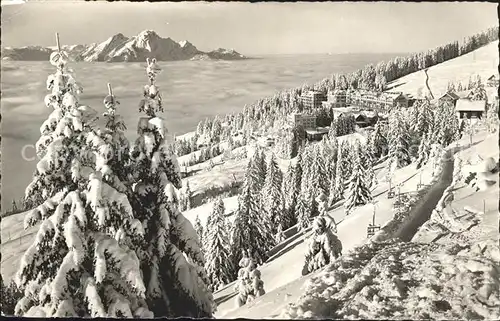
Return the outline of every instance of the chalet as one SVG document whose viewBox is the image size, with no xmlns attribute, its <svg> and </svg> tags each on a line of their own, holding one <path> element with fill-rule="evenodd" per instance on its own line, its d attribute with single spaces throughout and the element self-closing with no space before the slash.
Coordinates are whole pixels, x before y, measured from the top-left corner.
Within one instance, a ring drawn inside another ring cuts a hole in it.
<svg viewBox="0 0 500 321">
<path fill-rule="evenodd" d="M 356 124 L 358 127 L 363 128 L 371 126 L 374 126 L 378 120 L 378 115 L 377 113 L 369 112 L 365 112 L 357 114 L 353 114 L 355 118 Z"/>
<path fill-rule="evenodd" d="M 492 75 L 487 79 L 487 83 L 486 81 L 488 87 L 499 87 L 500 80 L 499 79 L 496 75 Z"/>
<path fill-rule="evenodd" d="M 329 130 L 329 127 L 317 127 L 319 128 L 311 129 L 307 129 L 305 130 L 305 134 L 306 138 L 310 141 L 317 141 L 321 140 L 324 135 L 328 134 Z"/>
<path fill-rule="evenodd" d="M 445 94 L 438 98 L 438 102 L 445 103 L 449 103 L 453 105 L 454 106 L 456 106 L 456 102 L 461 98 L 456 93 L 452 91 L 449 91 L 445 93 Z"/>
<path fill-rule="evenodd" d="M 459 99 L 456 104 L 456 108 L 457 115 L 459 119 L 481 119 L 486 110 L 486 101 L 482 100 L 475 101 L 468 99 Z"/>
</svg>

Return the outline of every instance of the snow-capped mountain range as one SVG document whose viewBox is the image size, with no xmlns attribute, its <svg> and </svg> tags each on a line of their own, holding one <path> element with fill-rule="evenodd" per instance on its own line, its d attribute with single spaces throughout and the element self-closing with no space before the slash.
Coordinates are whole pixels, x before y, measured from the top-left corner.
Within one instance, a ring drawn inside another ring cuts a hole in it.
<svg viewBox="0 0 500 321">
<path fill-rule="evenodd" d="M 120 33 L 117 34 L 100 43 L 95 43 L 88 45 L 79 45 L 63 46 L 62 48 L 68 52 L 71 59 L 77 61 L 96 62 L 94 61 L 115 62 L 136 62 L 145 61 L 146 58 L 155 58 L 159 61 L 188 60 L 235 60 L 246 59 L 248 58 L 233 50 L 229 50 L 220 48 L 209 52 L 204 52 L 197 49 L 193 44 L 186 40 L 177 42 L 169 38 L 163 38 L 154 31 L 150 30 L 145 30 L 136 36 L 129 38 Z M 1 54 L 3 59 L 10 60 L 32 61 L 43 60 L 48 60 L 50 55 L 56 48 L 54 47 L 28 46 L 26 47 L 14 48 L 8 47 L 2 48 Z"/>
</svg>

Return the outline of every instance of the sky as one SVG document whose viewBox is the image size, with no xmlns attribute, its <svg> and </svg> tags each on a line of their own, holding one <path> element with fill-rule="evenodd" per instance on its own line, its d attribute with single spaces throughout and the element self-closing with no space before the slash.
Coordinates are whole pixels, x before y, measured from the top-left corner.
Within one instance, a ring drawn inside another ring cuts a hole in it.
<svg viewBox="0 0 500 321">
<path fill-rule="evenodd" d="M 169 37 L 177 41 L 188 40 L 201 50 L 212 50 L 220 47 L 235 50 L 246 55 L 336 53 L 397 53 L 423 51 L 476 33 L 498 24 L 497 5 L 493 3 L 465 2 L 410 3 L 406 2 L 298 2 L 290 3 L 272 2 L 252 3 L 238 2 L 234 3 L 180 2 L 147 3 L 125 2 L 90 2 L 63 0 L 29 1 L 23 4 L 3 5 L 10 1 L 2 0 L 2 14 L 1 18 L 2 46 L 16 47 L 30 45 L 55 46 L 54 33 L 59 32 L 62 44 L 86 44 L 105 41 L 109 37 L 117 33 L 133 36 L 146 29 L 154 30 L 162 37 Z"/>
</svg>

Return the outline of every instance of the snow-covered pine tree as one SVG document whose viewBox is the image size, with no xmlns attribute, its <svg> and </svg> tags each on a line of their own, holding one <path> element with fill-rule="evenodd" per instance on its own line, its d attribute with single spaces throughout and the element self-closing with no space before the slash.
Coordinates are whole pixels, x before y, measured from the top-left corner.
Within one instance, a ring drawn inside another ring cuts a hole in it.
<svg viewBox="0 0 500 321">
<path fill-rule="evenodd" d="M 314 233 L 312 236 L 310 241 L 308 250 L 305 256 L 305 260 L 302 272 L 302 275 L 306 275 L 332 262 L 336 258 L 340 256 L 342 252 L 342 245 L 339 239 L 332 231 L 325 216 L 320 216 L 314 219 L 313 226 Z"/>
<path fill-rule="evenodd" d="M 0 312 L 2 316 L 10 316 L 14 315 L 16 303 L 23 297 L 23 292 L 19 289 L 13 280 L 9 285 L 4 285 L 3 279 L 0 274 Z"/>
<path fill-rule="evenodd" d="M 188 210 L 192 208 L 192 190 L 191 192 L 189 181 L 186 181 L 186 186 L 184 195 L 185 197 L 185 204 L 186 210 Z"/>
<path fill-rule="evenodd" d="M 344 205 L 345 210 L 346 208 L 346 213 L 348 213 L 355 207 L 359 205 L 363 205 L 368 203 L 372 199 L 371 192 L 368 185 L 367 180 L 366 170 L 363 166 L 362 161 L 359 156 L 360 152 L 360 148 L 359 143 L 354 143 L 354 149 L 358 155 L 352 159 L 353 163 L 353 168 L 352 173 L 349 180 L 349 185 L 347 190 Z"/>
<path fill-rule="evenodd" d="M 314 169 L 315 167 L 315 174 L 316 172 L 314 185 L 317 191 L 315 197 L 319 195 L 324 194 L 327 198 L 329 194 L 329 178 L 326 165 L 328 161 L 328 157 L 324 146 L 316 147 L 315 159 L 314 157 L 315 164 Z"/>
<path fill-rule="evenodd" d="M 267 251 L 275 245 L 274 236 L 268 229 L 269 224 L 265 218 L 261 214 L 260 198 L 259 173 L 258 155 L 254 155 L 254 157 L 249 161 L 245 175 L 245 179 L 242 187 L 242 191 L 238 199 L 238 208 L 232 233 L 231 247 L 231 251 L 234 263 L 237 264 L 241 258 L 241 250 L 248 251 L 252 257 L 254 257 L 257 263 L 261 264 L 267 260 Z"/>
<path fill-rule="evenodd" d="M 297 219 L 295 214 L 298 195 L 299 195 L 299 187 L 296 182 L 297 178 L 296 166 L 290 163 L 282 185 L 282 192 L 284 196 L 284 214 L 286 217 L 285 221 L 287 222 L 283 228 L 285 230 L 296 224 Z"/>
<path fill-rule="evenodd" d="M 289 224 L 286 216 L 284 213 L 284 200 L 282 192 L 282 181 L 283 179 L 281 171 L 278 166 L 274 153 L 272 153 L 267 164 L 266 175 L 264 186 L 262 191 L 263 207 L 263 211 L 267 216 L 268 221 L 271 223 L 270 229 L 271 233 L 276 234 L 278 230 L 279 225 L 283 231 L 283 227 Z"/>
<path fill-rule="evenodd" d="M 310 224 L 310 219 L 312 216 L 312 207 L 311 209 L 312 201 L 309 199 L 313 197 L 309 194 L 305 194 L 307 195 L 301 195 L 298 200 L 297 207 L 297 212 L 298 230 L 304 230 L 308 228 Z"/>
<path fill-rule="evenodd" d="M 379 159 L 387 153 L 387 140 L 382 133 L 381 126 L 382 126 L 378 121 L 374 127 L 374 131 L 369 135 L 367 144 L 367 148 L 371 155 L 375 159 Z"/>
<path fill-rule="evenodd" d="M 85 131 L 82 127 L 82 123 L 78 119 L 83 117 L 90 125 L 93 116 L 97 113 L 89 107 L 79 105 L 78 100 L 78 95 L 83 91 L 82 87 L 78 84 L 73 76 L 72 71 L 67 67 L 68 55 L 65 51 L 58 50 L 50 55 L 50 63 L 57 68 L 56 72 L 48 76 L 46 87 L 50 92 L 45 98 L 45 106 L 53 110 L 47 119 L 40 128 L 41 135 L 35 146 L 38 158 L 42 158 L 48 153 L 54 153 L 54 151 L 47 151 L 52 142 L 57 141 L 60 146 L 64 137 L 71 136 L 74 131 Z M 40 205 L 47 199 L 53 196 L 64 188 L 71 179 L 57 174 L 50 174 L 43 168 L 37 168 L 33 174 L 32 182 L 27 187 L 25 193 L 25 203 L 30 205 L 31 209 L 36 206 Z M 58 34 L 55 40 L 59 43 Z"/>
<path fill-rule="evenodd" d="M 418 157 L 416 161 L 416 168 L 418 169 L 420 168 L 427 163 L 431 149 L 431 145 L 429 139 L 430 135 L 429 133 L 425 133 L 422 138 L 418 149 Z"/>
<path fill-rule="evenodd" d="M 396 168 L 401 168 L 406 166 L 410 164 L 411 160 L 409 150 L 410 145 L 408 134 L 408 129 L 406 125 L 399 110 L 394 110 L 389 117 L 389 156 L 391 160 L 391 163 L 395 164 Z"/>
<path fill-rule="evenodd" d="M 221 286 L 231 282 L 235 271 L 230 256 L 230 238 L 225 219 L 225 210 L 224 203 L 221 197 L 219 197 L 214 201 L 214 206 L 205 230 L 205 247 L 204 245 L 206 258 L 205 268 L 211 281 L 211 290 L 214 291 L 218 290 Z"/>
<path fill-rule="evenodd" d="M 363 145 L 358 148 L 360 161 L 361 161 L 361 165 L 365 170 L 366 179 L 366 183 L 368 188 L 371 188 L 377 184 L 376 177 L 374 170 L 374 160 L 368 148 L 367 144 L 366 144 L 364 145 Z"/>
<path fill-rule="evenodd" d="M 344 197 L 344 193 L 347 183 L 349 176 L 349 162 L 352 160 L 348 158 L 349 151 L 348 149 L 349 147 L 345 144 L 341 144 L 338 151 L 337 158 L 335 179 L 335 183 L 331 187 L 329 195 L 329 205 L 332 205 L 336 202 L 340 200 Z"/>
<path fill-rule="evenodd" d="M 490 104 L 487 110 L 486 115 L 486 122 L 488 131 L 491 133 L 498 131 L 500 125 L 500 121 L 498 112 L 498 104 Z M 460 130 L 461 128 L 459 130 L 460 134 L 464 130 Z"/>
<path fill-rule="evenodd" d="M 161 70 L 154 58 L 151 62 L 148 58 L 146 71 L 151 84 L 144 86 L 144 96 L 139 105 L 139 111 L 147 114 L 140 118 L 137 131 L 138 135 L 131 152 L 134 169 L 133 186 L 134 196 L 132 205 L 137 218 L 142 222 L 145 233 L 143 246 L 140 257 L 142 274 L 145 282 L 148 305 L 157 317 L 211 317 L 214 310 L 214 303 L 212 295 L 208 288 L 209 282 L 204 266 L 205 262 L 200 241 L 193 226 L 178 210 L 178 202 L 174 188 L 178 189 L 182 186 L 177 159 L 170 149 L 165 121 L 155 113 L 163 110 L 160 92 L 155 83 L 156 76 Z"/>
<path fill-rule="evenodd" d="M 200 242 L 202 245 L 202 251 L 203 249 L 204 240 L 203 242 L 204 231 L 205 232 L 198 215 L 197 215 L 195 219 L 195 221 L 194 228 L 199 238 Z M 209 220 L 211 219 L 210 217 Z M 208 225 L 208 222 L 207 223 Z"/>
<path fill-rule="evenodd" d="M 257 180 L 256 182 L 259 189 L 261 191 L 264 185 L 266 174 L 266 165 L 265 154 L 263 150 L 259 147 L 257 147 L 254 154 L 254 164 L 257 166 L 255 167 Z"/>
<path fill-rule="evenodd" d="M 106 130 L 94 133 L 82 119 L 75 96 L 71 98 L 72 103 L 65 106 L 69 112 L 60 120 L 54 135 L 60 131 L 65 134 L 64 138 L 57 137 L 50 143 L 44 156 L 37 166 L 41 172 L 58 173 L 60 177 L 68 177 L 73 180 L 56 194 L 26 216 L 25 227 L 32 226 L 42 221 L 34 242 L 23 255 L 16 279 L 17 284 L 24 288 L 24 296 L 16 306 L 16 315 L 54 317 L 152 317 L 145 300 L 145 288 L 136 251 L 144 233 L 141 223 L 135 217 L 125 191 L 125 185 L 119 178 L 121 172 L 117 167 L 119 154 L 113 148 L 113 134 L 109 134 L 109 128 L 121 128 L 109 113 L 114 115 L 115 99 L 110 92 L 110 100 L 105 102 L 108 111 L 105 116 L 108 121 Z M 93 151 L 95 155 L 94 160 L 88 154 Z"/>
<path fill-rule="evenodd" d="M 422 138 L 424 134 L 429 132 L 433 128 L 434 124 L 434 118 L 432 110 L 429 101 L 426 100 L 419 104 L 415 108 L 419 109 L 418 115 L 417 124 L 416 122 L 415 130 L 420 139 Z"/>
</svg>

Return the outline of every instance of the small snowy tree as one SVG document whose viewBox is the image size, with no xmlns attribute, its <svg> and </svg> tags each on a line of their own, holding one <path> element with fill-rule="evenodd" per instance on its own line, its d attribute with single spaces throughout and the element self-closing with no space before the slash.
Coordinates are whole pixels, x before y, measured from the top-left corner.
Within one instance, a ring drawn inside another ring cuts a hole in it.
<svg viewBox="0 0 500 321">
<path fill-rule="evenodd" d="M 205 262 L 200 241 L 193 226 L 178 210 L 178 200 L 174 189 L 178 189 L 182 186 L 178 162 L 170 147 L 164 120 L 155 114 L 163 110 L 162 101 L 159 89 L 155 84 L 156 77 L 161 70 L 154 58 L 151 62 L 148 58 L 146 71 L 151 84 L 144 86 L 143 97 L 139 105 L 139 111 L 147 114 L 140 118 L 137 131 L 138 136 L 131 151 L 133 171 L 133 207 L 137 217 L 141 222 L 145 232 L 143 245 L 140 252 L 141 268 L 145 283 L 148 305 L 156 317 L 211 317 L 214 310 L 213 294 L 207 289 L 210 282 L 204 268 Z"/>
<path fill-rule="evenodd" d="M 0 277 L 0 298 L 1 296 L 0 305 L 0 313 L 4 316 L 9 316 L 14 315 L 15 307 L 17 303 L 23 296 L 23 292 L 17 287 L 16 283 L 12 281 L 9 285 L 5 285 L 1 276 Z"/>
<path fill-rule="evenodd" d="M 204 229 L 202 225 L 198 215 L 197 215 L 195 219 L 195 221 L 194 228 L 199 238 L 200 242 L 202 245 L 203 248 L 204 241 L 203 243 Z"/>
<path fill-rule="evenodd" d="M 328 218 L 324 216 L 318 216 L 313 223 L 313 230 L 314 232 L 311 238 L 307 252 L 305 256 L 305 260 L 302 272 L 302 276 L 317 270 L 322 267 L 330 263 L 341 255 L 342 251 L 342 245 L 339 239 L 332 231 L 330 222 L 328 222 Z"/>
<path fill-rule="evenodd" d="M 205 244 L 206 260 L 205 267 L 208 275 L 211 281 L 211 285 L 212 291 L 218 290 L 221 286 L 231 282 L 234 271 L 233 265 L 230 259 L 230 238 L 225 219 L 224 217 L 225 211 L 223 199 L 219 197 L 215 201 L 214 206 L 205 230 Z"/>
<path fill-rule="evenodd" d="M 234 289 L 238 292 L 238 296 L 236 298 L 236 306 L 240 307 L 252 301 L 257 297 L 259 297 L 265 294 L 264 285 L 263 281 L 261 279 L 261 272 L 257 269 L 255 264 L 248 254 L 248 252 L 244 252 L 242 258 L 239 262 L 240 269 L 238 273 L 238 279 Z"/>
<path fill-rule="evenodd" d="M 344 206 L 347 212 L 350 212 L 355 206 L 367 204 L 372 199 L 371 192 L 368 185 L 367 180 L 366 170 L 363 165 L 359 156 L 357 156 L 352 160 L 354 164 L 352 173 L 350 178 L 346 196 Z M 355 144 L 355 149 L 359 155 L 359 144 Z"/>
</svg>

